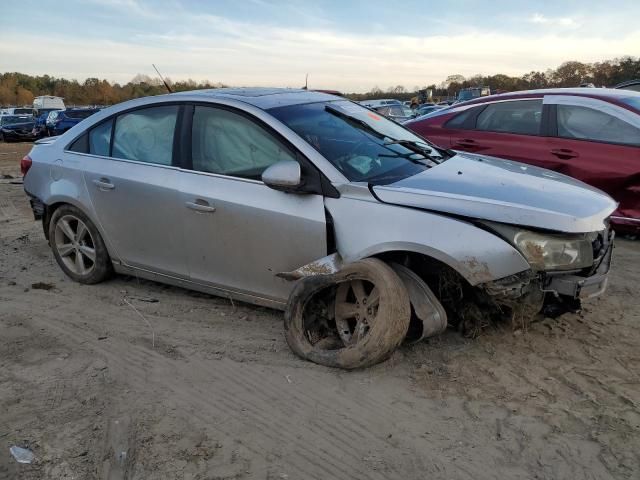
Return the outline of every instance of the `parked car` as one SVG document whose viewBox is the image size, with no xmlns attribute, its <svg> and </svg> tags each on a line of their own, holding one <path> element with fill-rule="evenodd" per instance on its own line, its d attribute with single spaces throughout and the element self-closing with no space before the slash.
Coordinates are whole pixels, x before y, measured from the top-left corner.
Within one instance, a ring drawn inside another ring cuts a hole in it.
<svg viewBox="0 0 640 480">
<path fill-rule="evenodd" d="M 415 116 L 416 118 L 431 113 L 435 111 L 439 111 L 448 106 L 442 105 L 425 104 L 417 107 L 415 111 Z"/>
<path fill-rule="evenodd" d="M 404 127 L 357 104 L 325 93 L 284 89 L 215 89 L 141 98 L 102 110 L 60 136 L 39 140 L 22 162 L 25 189 L 61 269 L 74 281 L 92 285 L 120 272 L 285 310 L 285 336 L 294 353 L 320 364 L 346 368 L 367 366 L 385 359 L 406 338 L 414 340 L 442 332 L 450 322 L 474 333 L 490 319 L 517 314 L 518 322 L 539 311 L 558 313 L 578 308 L 580 299 L 601 294 L 606 288 L 613 238 L 606 221 L 616 204 L 608 195 L 561 174 L 509 161 L 437 148 Z"/>
<path fill-rule="evenodd" d="M 0 141 L 29 141 L 35 138 L 33 134 L 34 120 L 33 116 L 29 115 L 8 115 L 0 115 Z"/>
<path fill-rule="evenodd" d="M 406 123 L 407 127 L 442 147 L 512 159 L 564 173 L 603 190 L 613 196 L 620 204 L 611 221 L 620 231 L 635 232 L 640 228 L 640 93 L 626 90 L 574 88 L 525 91 L 482 98 Z"/>
<path fill-rule="evenodd" d="M 50 113 L 58 110 L 40 109 L 39 114 L 35 120 L 33 132 L 35 138 L 41 138 L 47 136 L 48 134 L 46 122 L 48 117 Z"/>
<path fill-rule="evenodd" d="M 33 109 L 29 107 L 10 107 L 3 109 L 2 115 L 33 115 Z"/>
<path fill-rule="evenodd" d="M 60 135 L 62 134 L 80 122 L 99 111 L 99 109 L 89 108 L 68 108 L 64 110 L 55 110 L 50 113 L 47 118 L 46 123 L 47 130 L 49 135 L 54 136 Z"/>
<path fill-rule="evenodd" d="M 634 79 L 636 80 L 631 80 L 623 82 L 614 86 L 613 88 L 617 89 L 621 89 L 635 91 L 640 92 L 640 79 Z"/>
<path fill-rule="evenodd" d="M 399 122 L 403 122 L 415 117 L 415 113 L 410 108 L 400 104 L 393 104 L 372 108 L 377 112 L 395 121 Z"/>
<path fill-rule="evenodd" d="M 360 102 L 360 104 L 373 109 L 380 107 L 391 105 L 402 105 L 401 101 L 394 99 L 376 99 L 372 100 L 364 100 Z"/>
</svg>

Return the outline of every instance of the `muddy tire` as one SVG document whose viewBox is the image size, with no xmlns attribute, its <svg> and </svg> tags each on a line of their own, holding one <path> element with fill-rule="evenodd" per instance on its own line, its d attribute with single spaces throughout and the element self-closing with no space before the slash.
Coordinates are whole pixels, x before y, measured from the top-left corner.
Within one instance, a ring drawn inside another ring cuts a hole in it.
<svg viewBox="0 0 640 480">
<path fill-rule="evenodd" d="M 49 224 L 49 241 L 57 263 L 68 276 L 75 281 L 84 284 L 95 284 L 107 279 L 113 272 L 112 263 L 103 240 L 97 229 L 90 219 L 79 209 L 70 205 L 64 205 L 55 210 Z"/>
<path fill-rule="evenodd" d="M 369 258 L 349 264 L 336 274 L 307 277 L 299 280 L 290 296 L 285 314 L 285 332 L 288 345 L 300 357 L 325 366 L 347 369 L 361 368 L 373 365 L 387 359 L 402 342 L 409 327 L 411 312 L 409 296 L 400 278 L 389 265 L 378 259 Z"/>
</svg>

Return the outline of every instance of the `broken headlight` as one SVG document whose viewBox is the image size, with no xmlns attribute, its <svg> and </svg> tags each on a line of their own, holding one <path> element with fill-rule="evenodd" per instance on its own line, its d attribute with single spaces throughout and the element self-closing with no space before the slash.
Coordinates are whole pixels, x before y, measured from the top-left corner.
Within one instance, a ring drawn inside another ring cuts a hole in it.
<svg viewBox="0 0 640 480">
<path fill-rule="evenodd" d="M 491 223 L 490 227 L 507 239 L 520 251 L 534 270 L 577 270 L 591 266 L 594 262 L 592 243 L 589 235 L 581 234 L 574 235 L 545 233 L 525 230 L 510 226 Z"/>
</svg>

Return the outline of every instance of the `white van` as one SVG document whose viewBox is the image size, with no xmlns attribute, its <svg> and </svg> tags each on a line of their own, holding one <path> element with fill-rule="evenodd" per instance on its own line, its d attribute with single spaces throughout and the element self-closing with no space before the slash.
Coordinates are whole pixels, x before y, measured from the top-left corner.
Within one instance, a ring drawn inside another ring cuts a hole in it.
<svg viewBox="0 0 640 480">
<path fill-rule="evenodd" d="M 52 96 L 39 96 L 34 98 L 33 103 L 33 108 L 39 111 L 43 109 L 50 110 L 54 109 L 57 110 L 61 110 L 65 109 L 65 105 L 62 97 Z"/>
</svg>

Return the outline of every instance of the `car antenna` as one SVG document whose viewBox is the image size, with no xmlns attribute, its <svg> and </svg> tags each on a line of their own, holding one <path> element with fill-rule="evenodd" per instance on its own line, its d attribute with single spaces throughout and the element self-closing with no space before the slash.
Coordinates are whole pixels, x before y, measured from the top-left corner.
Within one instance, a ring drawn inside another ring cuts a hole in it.
<svg viewBox="0 0 640 480">
<path fill-rule="evenodd" d="M 308 90 L 308 75 L 310 74 L 306 73 L 305 78 L 305 86 L 301 89 L 305 90 Z"/>
<path fill-rule="evenodd" d="M 155 65 L 156 64 L 152 64 L 153 67 L 164 84 L 169 93 L 173 93 L 172 89 L 171 88 L 162 76 Z"/>
</svg>

